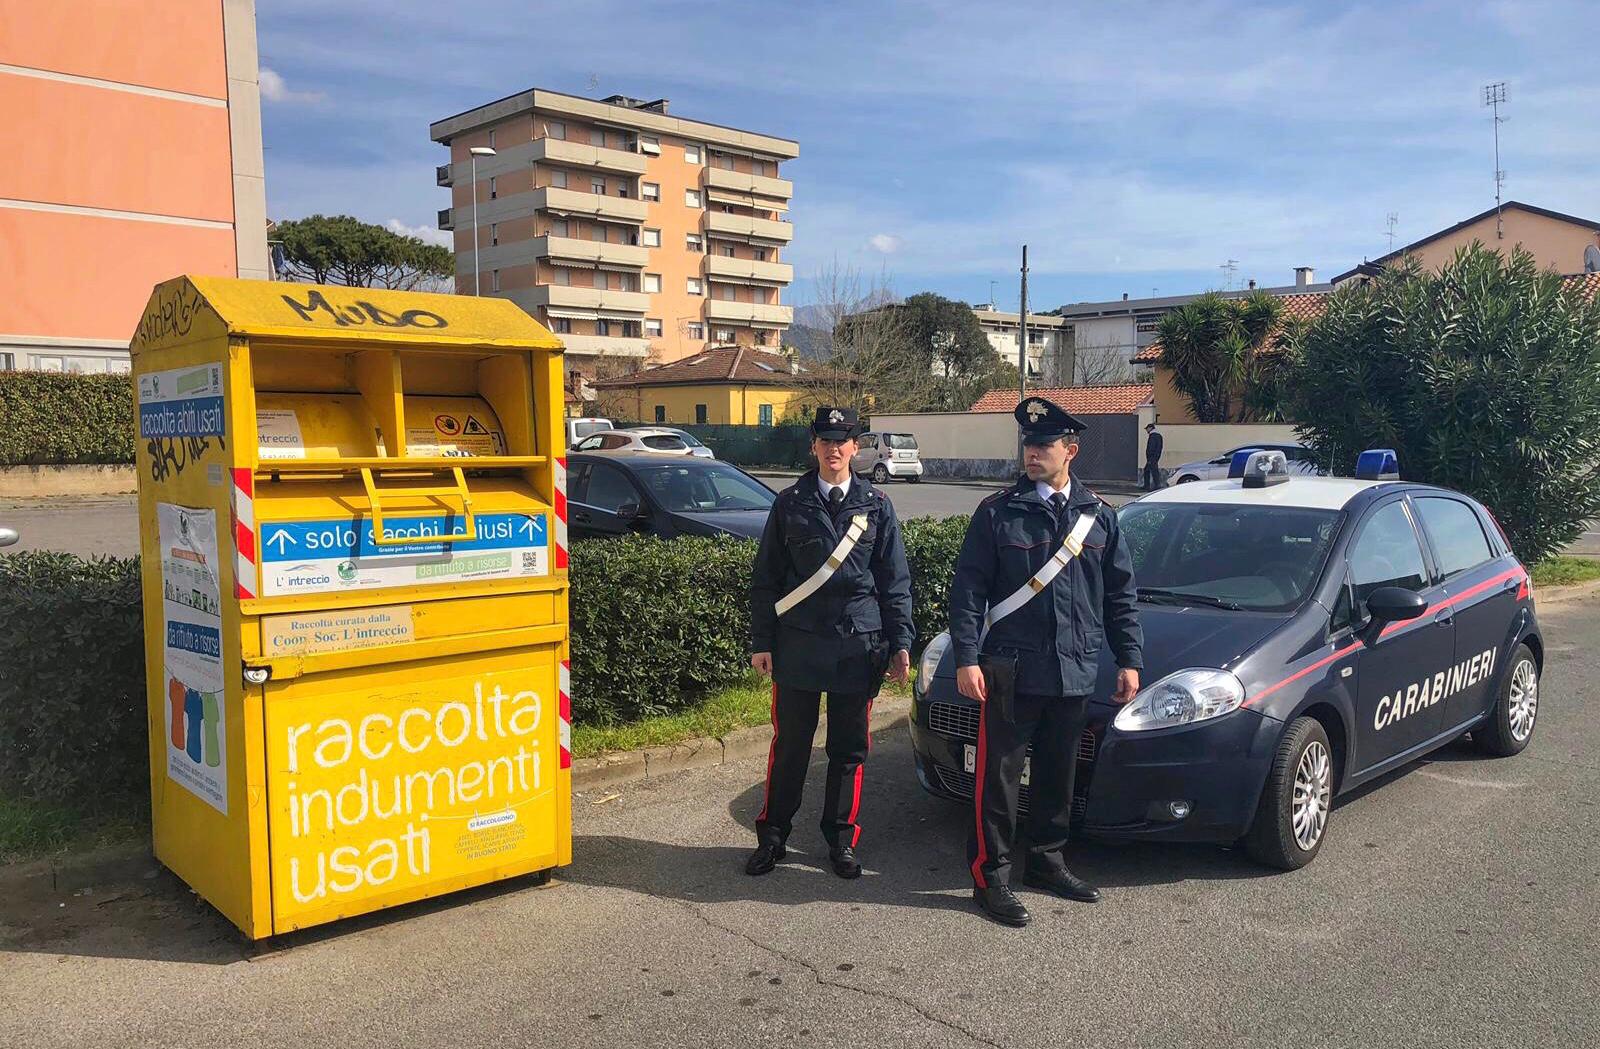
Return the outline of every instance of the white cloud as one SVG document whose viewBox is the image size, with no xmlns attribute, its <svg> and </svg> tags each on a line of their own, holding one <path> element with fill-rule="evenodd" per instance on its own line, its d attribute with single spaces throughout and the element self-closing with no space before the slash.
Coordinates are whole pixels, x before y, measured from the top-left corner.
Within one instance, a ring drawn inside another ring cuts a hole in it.
<svg viewBox="0 0 1600 1049">
<path fill-rule="evenodd" d="M 453 246 L 453 237 L 451 233 L 424 225 L 418 226 L 409 226 L 397 218 L 391 218 L 385 224 L 386 228 L 400 235 L 414 237 L 422 240 L 427 243 L 447 247 Z"/>
<path fill-rule="evenodd" d="M 312 91 L 291 91 L 282 76 L 270 68 L 264 66 L 259 69 L 259 84 L 261 96 L 267 102 L 292 104 L 321 102 L 325 97 L 323 93 Z"/>
<path fill-rule="evenodd" d="M 873 250 L 882 254 L 892 254 L 899 250 L 903 243 L 900 237 L 885 233 L 878 233 L 869 238 L 867 244 Z"/>
</svg>

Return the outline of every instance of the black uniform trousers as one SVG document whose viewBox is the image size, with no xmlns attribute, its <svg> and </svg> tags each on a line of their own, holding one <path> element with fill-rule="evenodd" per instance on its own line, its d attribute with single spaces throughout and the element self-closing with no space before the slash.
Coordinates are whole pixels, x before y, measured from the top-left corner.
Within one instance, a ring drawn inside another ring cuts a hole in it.
<svg viewBox="0 0 1600 1049">
<path fill-rule="evenodd" d="M 1146 460 L 1142 471 L 1141 486 L 1144 490 L 1154 491 L 1162 488 L 1162 476 L 1158 460 Z"/>
<path fill-rule="evenodd" d="M 773 739 L 770 745 L 765 800 L 757 821 L 758 840 L 764 844 L 783 844 L 791 832 L 793 818 L 800 805 L 823 693 L 774 684 L 772 706 Z M 870 712 L 876 694 L 829 692 L 827 708 L 826 749 L 828 764 L 821 828 L 829 847 L 855 847 L 860 837 L 859 816 L 864 765 L 870 749 Z"/>
<path fill-rule="evenodd" d="M 967 852 L 974 883 L 979 887 L 1009 883 L 1012 850 L 1017 828 L 1020 780 L 1028 747 L 1032 743 L 1029 793 L 1027 869 L 1043 873 L 1065 870 L 1062 852 L 1069 835 L 1078 746 L 1087 718 L 1087 698 L 1016 694 L 1014 705 L 1015 721 L 1005 721 L 996 702 L 983 703 L 976 753 L 974 819 Z"/>
</svg>

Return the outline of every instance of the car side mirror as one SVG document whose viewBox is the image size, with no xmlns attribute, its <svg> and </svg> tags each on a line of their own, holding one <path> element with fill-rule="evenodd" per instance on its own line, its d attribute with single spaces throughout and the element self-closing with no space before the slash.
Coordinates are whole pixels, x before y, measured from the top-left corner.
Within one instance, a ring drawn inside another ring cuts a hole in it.
<svg viewBox="0 0 1600 1049">
<path fill-rule="evenodd" d="M 631 501 L 618 506 L 614 512 L 615 516 L 621 521 L 630 522 L 639 520 L 644 514 L 639 503 Z"/>
<path fill-rule="evenodd" d="M 20 538 L 19 534 L 14 530 L 7 528 L 0 528 L 0 548 L 7 547 L 16 544 Z"/>
<path fill-rule="evenodd" d="M 1400 587 L 1386 586 L 1374 590 L 1366 599 L 1366 609 L 1369 619 L 1360 634 L 1361 640 L 1369 647 L 1376 643 L 1385 628 L 1392 623 L 1412 620 L 1422 616 L 1429 604 L 1420 594 Z"/>
</svg>

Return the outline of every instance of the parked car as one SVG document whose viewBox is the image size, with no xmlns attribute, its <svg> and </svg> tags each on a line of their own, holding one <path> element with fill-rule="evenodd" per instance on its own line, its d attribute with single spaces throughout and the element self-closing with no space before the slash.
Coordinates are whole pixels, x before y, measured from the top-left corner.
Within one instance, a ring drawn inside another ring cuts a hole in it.
<svg viewBox="0 0 1600 1049">
<path fill-rule="evenodd" d="M 20 537 L 16 531 L 9 528 L 0 528 L 0 548 L 7 547 L 15 544 L 19 541 Z"/>
<path fill-rule="evenodd" d="M 600 431 L 613 429 L 614 425 L 611 420 L 599 417 L 567 418 L 566 423 L 566 442 L 569 450 L 582 439 Z"/>
<path fill-rule="evenodd" d="M 1119 523 L 1133 560 L 1145 646 L 1140 693 L 1124 706 L 1111 702 L 1117 667 L 1104 647 L 1085 732 L 1080 739 L 1074 815 L 1092 835 L 1152 841 L 1242 843 L 1258 861 L 1287 870 L 1314 860 L 1325 839 L 1334 800 L 1469 733 L 1476 748 L 1487 755 L 1512 756 L 1526 747 L 1534 731 L 1544 646 L 1533 605 L 1529 575 L 1486 508 L 1454 490 L 1397 481 L 1397 471 L 1357 469 L 1357 479 L 1289 477 L 1286 465 L 1272 469 L 1282 482 L 1249 484 L 1254 467 L 1241 463 L 1238 478 L 1196 482 L 1154 492 L 1119 510 Z M 963 801 L 972 798 L 979 707 L 956 691 L 948 631 L 932 640 L 918 665 L 911 728 L 917 776 L 928 791 Z"/>
<path fill-rule="evenodd" d="M 577 453 L 569 457 L 568 496 L 570 534 L 575 538 L 615 536 L 638 532 L 669 538 L 684 535 L 727 535 L 759 539 L 776 494 L 755 478 L 733 466 L 717 460 L 685 455 L 672 458 L 655 453 L 621 452 L 607 454 Z"/>
<path fill-rule="evenodd" d="M 1327 471 L 1318 467 L 1311 449 L 1297 444 L 1252 444 L 1231 449 L 1214 458 L 1185 463 L 1169 471 L 1168 475 L 1174 484 L 1188 483 L 1193 481 L 1227 478 L 1231 461 L 1237 452 L 1250 450 L 1268 450 L 1284 452 L 1291 474 L 1312 475 L 1326 475 Z"/>
<path fill-rule="evenodd" d="M 852 468 L 855 472 L 869 475 L 874 484 L 885 484 L 892 478 L 903 478 L 912 482 L 920 481 L 923 470 L 915 435 L 904 433 L 868 432 L 858 437 L 858 450 L 852 461 Z"/>
<path fill-rule="evenodd" d="M 690 454 L 704 458 L 715 458 L 713 451 L 692 434 L 686 431 L 671 427 L 659 426 L 626 427 L 625 432 L 644 434 L 677 436 L 687 447 Z"/>
<path fill-rule="evenodd" d="M 677 434 L 664 429 L 610 429 L 594 433 L 577 442 L 570 450 L 576 452 L 615 452 L 693 455 L 695 450 Z"/>
</svg>

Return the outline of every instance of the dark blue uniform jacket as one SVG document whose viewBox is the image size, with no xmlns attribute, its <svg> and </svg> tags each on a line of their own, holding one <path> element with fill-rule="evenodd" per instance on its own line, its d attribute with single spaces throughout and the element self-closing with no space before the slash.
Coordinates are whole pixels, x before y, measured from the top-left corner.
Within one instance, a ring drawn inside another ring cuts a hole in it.
<svg viewBox="0 0 1600 1049">
<path fill-rule="evenodd" d="M 1096 683 L 1098 656 L 1105 638 L 1119 668 L 1142 668 L 1142 633 L 1138 622 L 1132 560 L 1114 510 L 1078 481 L 1071 481 L 1067 507 L 1058 522 L 1029 479 L 1022 477 L 1013 486 L 982 501 L 971 519 L 957 564 L 950 593 L 949 620 L 956 666 L 978 665 L 980 634 L 986 610 L 1015 592 L 1055 553 L 1081 512 L 1095 514 L 1095 522 L 1085 539 L 1083 554 L 1071 560 L 1046 589 L 993 627 L 982 646 L 982 652 L 1017 657 L 1016 692 L 1023 694 L 1074 696 L 1091 694 Z"/>
</svg>

